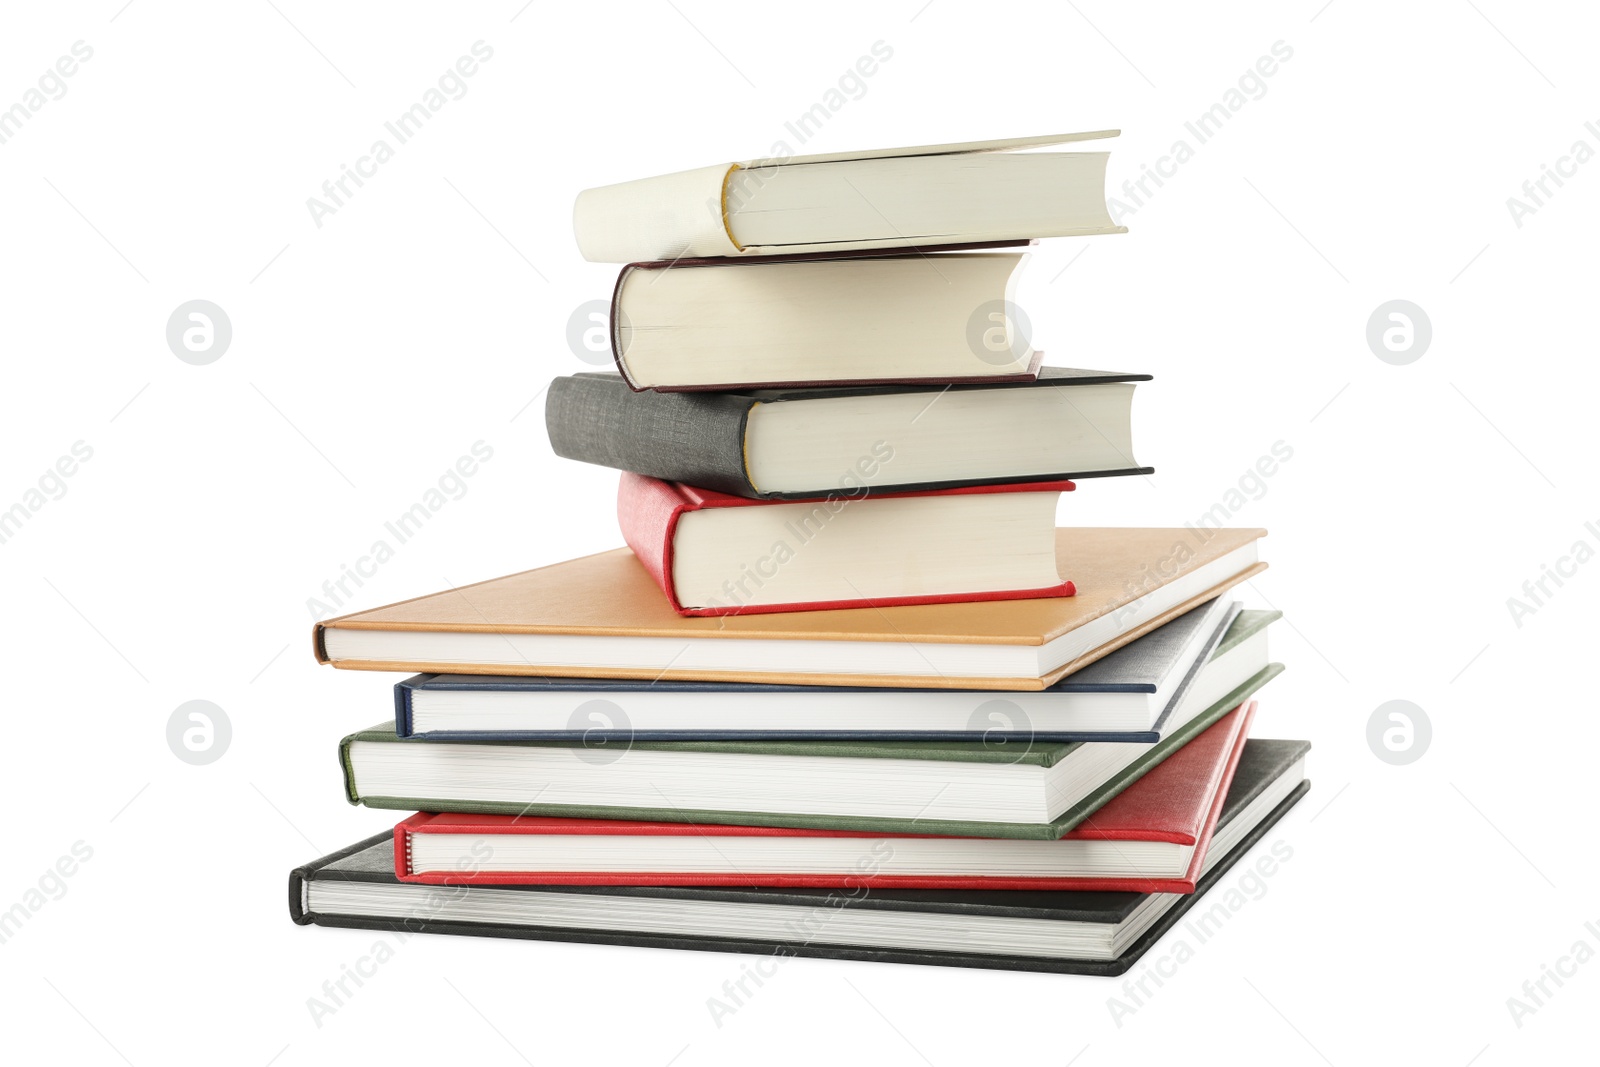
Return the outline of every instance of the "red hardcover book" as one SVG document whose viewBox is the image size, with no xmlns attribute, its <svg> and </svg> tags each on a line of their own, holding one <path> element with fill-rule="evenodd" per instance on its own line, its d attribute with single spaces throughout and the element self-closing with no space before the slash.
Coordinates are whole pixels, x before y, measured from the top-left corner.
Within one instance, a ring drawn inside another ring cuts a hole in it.
<svg viewBox="0 0 1600 1067">
<path fill-rule="evenodd" d="M 709 616 L 1073 596 L 1077 589 L 1056 571 L 1054 514 L 1059 494 L 1076 488 L 1070 481 L 971 486 L 907 493 L 869 493 L 864 487 L 806 501 L 748 499 L 624 472 L 618 492 L 618 522 L 626 542 L 681 616 Z"/>
<path fill-rule="evenodd" d="M 428 884 L 714 886 L 838 888 L 1076 890 L 1188 894 L 1195 890 L 1256 710 L 1253 700 L 1224 717 L 1107 803 L 1096 814 L 1060 840 L 1042 841 L 596 819 L 421 813 L 401 822 L 394 830 L 395 873 L 402 881 Z"/>
</svg>

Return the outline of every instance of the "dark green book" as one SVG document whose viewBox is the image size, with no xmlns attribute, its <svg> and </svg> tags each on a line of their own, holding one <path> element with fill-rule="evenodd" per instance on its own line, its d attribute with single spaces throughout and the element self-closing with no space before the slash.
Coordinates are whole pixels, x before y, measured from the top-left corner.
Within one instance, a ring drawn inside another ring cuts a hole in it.
<svg viewBox="0 0 1600 1067">
<path fill-rule="evenodd" d="M 1284 668 L 1267 663 L 1221 698 L 1176 709 L 1162 740 L 1154 744 L 1097 742 L 1041 743 L 1012 735 L 1002 742 L 707 741 L 687 742 L 481 742 L 399 738 L 389 723 L 346 737 L 339 746 L 349 801 L 385 809 L 645 820 L 1057 840 L 1184 744 L 1248 699 Z M 974 705 L 1004 705 L 1004 693 L 974 693 Z M 987 715 L 1004 715 L 1004 708 L 990 707 Z"/>
</svg>

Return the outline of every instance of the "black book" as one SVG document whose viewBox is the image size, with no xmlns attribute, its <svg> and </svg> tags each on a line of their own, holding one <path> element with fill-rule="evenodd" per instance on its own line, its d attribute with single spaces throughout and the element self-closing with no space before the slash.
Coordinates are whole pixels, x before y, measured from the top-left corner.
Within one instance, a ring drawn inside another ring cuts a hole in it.
<svg viewBox="0 0 1600 1067">
<path fill-rule="evenodd" d="M 1063 973 L 1118 975 L 1124 973 L 1216 885 L 1309 790 L 1303 766 L 1310 744 L 1304 741 L 1250 740 L 1246 744 L 1207 856 L 1205 872 L 1192 895 L 1057 891 L 831 890 L 677 887 L 424 885 L 401 883 L 395 876 L 392 832 L 379 834 L 290 872 L 289 913 L 296 923 L 406 933 L 435 933 Z M 1276 845 L 1253 861 L 1258 871 L 1290 856 Z M 1195 938 L 1215 933 L 1214 907 L 1199 920 Z"/>
<path fill-rule="evenodd" d="M 882 491 L 902 491 L 1152 473 L 1132 458 L 1131 405 L 1135 382 L 1150 380 L 1150 375 L 1044 367 L 1036 379 L 980 385 L 926 385 L 676 393 L 632 390 L 616 373 L 586 373 L 555 379 L 547 395 L 546 424 L 553 449 L 559 456 L 749 498 L 792 499 Z"/>
</svg>

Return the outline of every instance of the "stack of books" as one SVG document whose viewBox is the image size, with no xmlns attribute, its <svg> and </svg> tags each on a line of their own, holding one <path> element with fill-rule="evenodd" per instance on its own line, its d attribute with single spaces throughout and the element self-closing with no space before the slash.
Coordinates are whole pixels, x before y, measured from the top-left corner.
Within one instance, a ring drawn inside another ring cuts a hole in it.
<svg viewBox="0 0 1600 1067">
<path fill-rule="evenodd" d="M 1267 633 L 1278 612 L 1243 610 L 1229 591 L 1261 570 L 1257 529 L 1055 527 L 1058 500 L 1081 480 L 1151 472 L 1133 459 L 1131 396 L 1147 375 L 1042 366 L 1011 297 L 1024 246 L 1040 238 L 1121 232 L 1104 208 L 1105 152 L 1029 150 L 1107 133 L 729 164 L 586 191 L 578 198 L 574 226 L 586 259 L 624 263 L 611 308 L 617 372 L 564 376 L 549 389 L 546 427 L 558 455 L 619 470 L 621 548 L 318 623 L 316 656 L 338 668 L 419 673 L 395 685 L 393 722 L 345 737 L 339 752 L 350 802 L 419 814 L 291 874 L 290 907 L 295 921 L 333 926 L 1099 974 L 1124 972 L 1306 793 L 1306 742 L 1248 739 L 1258 691 L 1283 668 L 1268 658 Z"/>
</svg>

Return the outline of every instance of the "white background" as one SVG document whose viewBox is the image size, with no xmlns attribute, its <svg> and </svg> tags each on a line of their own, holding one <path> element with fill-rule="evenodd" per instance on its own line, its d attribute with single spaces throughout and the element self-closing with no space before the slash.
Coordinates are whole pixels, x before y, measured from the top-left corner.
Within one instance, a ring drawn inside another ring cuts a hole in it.
<svg viewBox="0 0 1600 1067">
<path fill-rule="evenodd" d="M 1505 201 L 1582 139 L 1598 149 L 1593 13 L 1504 3 L 1162 5 L 856 4 L 777 11 L 756 3 L 339 5 L 101 0 L 95 4 L 8 6 L 0 33 L 0 108 L 12 105 L 80 39 L 94 55 L 0 150 L 0 303 L 5 371 L 0 509 L 17 502 L 79 440 L 94 454 L 0 551 L 6 649 L 2 910 L 20 901 L 79 840 L 93 853 L 0 949 L 6 1050 L 49 1049 L 78 1063 L 541 1062 L 599 1055 L 622 1062 L 1040 1062 L 1510 1063 L 1584 1056 L 1600 963 L 1586 964 L 1518 1027 L 1506 999 L 1596 932 L 1592 665 L 1600 564 L 1583 566 L 1518 626 L 1506 602 L 1581 539 L 1599 549 L 1592 438 L 1597 161 L 1515 225 Z M 1155 477 L 1087 482 L 1061 505 L 1062 523 L 1178 526 L 1210 509 L 1279 440 L 1294 456 L 1232 520 L 1272 530 L 1247 602 L 1287 612 L 1273 639 L 1290 671 L 1265 692 L 1257 735 L 1312 738 L 1313 793 L 1273 834 L 1294 856 L 1152 995 L 1115 1020 L 1107 999 L 1134 1003 L 1117 980 L 795 960 L 719 1027 L 706 1007 L 748 957 L 517 942 L 413 938 L 320 1027 L 306 1007 L 377 935 L 291 926 L 285 908 L 286 871 L 393 821 L 343 802 L 334 756 L 338 737 L 388 716 L 392 677 L 319 668 L 310 654 L 308 602 L 480 439 L 494 458 L 347 603 L 371 606 L 614 546 L 614 473 L 554 459 L 543 436 L 541 390 L 552 376 L 585 369 L 563 340 L 572 309 L 608 293 L 615 268 L 580 261 L 569 228 L 572 197 L 587 186 L 770 153 L 876 41 L 894 53 L 803 147 L 813 152 L 1113 127 L 1112 189 L 1187 139 L 1195 155 L 1111 237 L 1043 243 L 1027 271 L 1035 340 L 1060 364 L 1152 371 L 1136 402 L 1138 455 Z M 319 229 L 305 205 L 481 39 L 494 58 Z M 199 297 L 225 308 L 235 336 L 217 363 L 191 367 L 169 352 L 163 330 L 174 307 Z M 217 702 L 232 720 L 232 746 L 208 767 L 180 763 L 164 739 L 169 714 L 191 698 Z M 1432 720 L 1432 747 L 1410 766 L 1387 766 L 1367 748 L 1367 718 L 1389 699 L 1414 700 Z M 1432 346 L 1407 367 L 1380 362 L 1364 340 L 1368 315 L 1396 297 L 1426 309 Z M 1185 130 L 1281 40 L 1294 54 L 1205 145 Z"/>
</svg>

